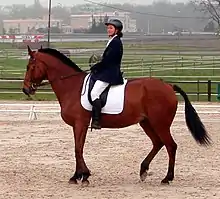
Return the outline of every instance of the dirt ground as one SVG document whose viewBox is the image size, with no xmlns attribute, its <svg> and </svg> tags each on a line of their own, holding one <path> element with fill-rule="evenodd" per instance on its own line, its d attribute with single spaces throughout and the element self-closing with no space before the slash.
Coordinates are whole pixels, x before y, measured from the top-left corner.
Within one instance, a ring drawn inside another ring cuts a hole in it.
<svg viewBox="0 0 220 199">
<path fill-rule="evenodd" d="M 175 172 L 175 180 L 169 185 L 161 185 L 160 182 L 165 176 L 167 171 L 168 159 L 165 148 L 162 149 L 150 165 L 150 173 L 145 182 L 139 182 L 139 170 L 141 161 L 145 158 L 151 148 L 151 142 L 138 125 L 134 125 L 130 127 L 122 129 L 103 129 L 99 131 L 88 132 L 84 153 L 85 160 L 92 173 L 89 187 L 82 187 L 79 185 L 68 184 L 68 180 L 72 175 L 75 168 L 74 145 L 71 127 L 65 124 L 59 116 L 59 114 L 39 114 L 37 120 L 28 121 L 28 114 L 15 115 L 11 113 L 1 113 L 0 121 L 0 199 L 49 199 L 47 198 L 59 199 L 63 198 L 68 199 L 139 199 L 143 198 L 154 199 L 192 199 L 220 199 L 220 150 L 219 115 L 210 115 L 200 114 L 213 141 L 213 145 L 207 148 L 199 146 L 194 140 L 187 129 L 183 114 L 176 115 L 175 120 L 172 126 L 172 134 L 178 146 L 177 152 Z M 212 111 L 216 110 L 216 108 L 212 108 Z"/>
</svg>

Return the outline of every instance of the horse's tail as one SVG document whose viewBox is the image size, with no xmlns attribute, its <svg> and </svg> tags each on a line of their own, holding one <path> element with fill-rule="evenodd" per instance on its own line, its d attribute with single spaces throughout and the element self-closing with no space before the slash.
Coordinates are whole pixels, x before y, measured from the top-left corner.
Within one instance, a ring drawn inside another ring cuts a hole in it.
<svg viewBox="0 0 220 199">
<path fill-rule="evenodd" d="M 185 117 L 187 126 L 195 140 L 200 144 L 203 145 L 209 145 L 211 144 L 211 140 L 205 128 L 198 115 L 196 111 L 192 105 L 187 95 L 179 86 L 175 85 L 173 85 L 173 90 L 181 94 L 185 101 Z"/>
</svg>

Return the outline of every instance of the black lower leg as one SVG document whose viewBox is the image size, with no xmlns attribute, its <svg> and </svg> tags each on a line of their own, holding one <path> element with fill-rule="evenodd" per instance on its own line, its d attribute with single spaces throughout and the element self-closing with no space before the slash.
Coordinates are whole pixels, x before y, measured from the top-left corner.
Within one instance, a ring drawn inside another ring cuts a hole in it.
<svg viewBox="0 0 220 199">
<path fill-rule="evenodd" d="M 90 175 L 91 175 L 89 171 L 87 172 L 78 172 L 76 171 L 73 176 L 74 177 L 71 177 L 69 181 L 72 183 L 75 183 L 76 185 L 77 181 L 78 180 L 82 180 L 82 182 L 87 181 Z"/>
<path fill-rule="evenodd" d="M 93 129 L 101 129 L 100 121 L 101 117 L 101 100 L 99 99 L 97 99 L 93 101 L 92 117 L 92 120 L 91 129 L 95 128 Z"/>
<path fill-rule="evenodd" d="M 169 156 L 169 162 L 168 171 L 166 177 L 160 182 L 165 183 L 169 183 L 170 180 L 171 182 L 174 178 L 174 170 L 175 162 L 175 158 L 177 147 L 176 143 L 174 142 L 171 144 L 173 145 L 167 146 L 166 145 Z"/>
</svg>

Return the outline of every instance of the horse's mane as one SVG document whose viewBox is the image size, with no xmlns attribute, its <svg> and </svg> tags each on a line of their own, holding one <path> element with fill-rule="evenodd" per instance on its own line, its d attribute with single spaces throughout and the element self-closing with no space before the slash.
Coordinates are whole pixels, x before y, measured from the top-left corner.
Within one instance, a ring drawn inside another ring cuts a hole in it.
<svg viewBox="0 0 220 199">
<path fill-rule="evenodd" d="M 59 59 L 65 64 L 71 67 L 77 71 L 78 72 L 82 72 L 83 70 L 78 67 L 72 60 L 67 57 L 62 53 L 55 49 L 49 48 L 42 48 L 37 50 L 39 51 L 37 52 L 45 53 L 53 56 Z"/>
</svg>

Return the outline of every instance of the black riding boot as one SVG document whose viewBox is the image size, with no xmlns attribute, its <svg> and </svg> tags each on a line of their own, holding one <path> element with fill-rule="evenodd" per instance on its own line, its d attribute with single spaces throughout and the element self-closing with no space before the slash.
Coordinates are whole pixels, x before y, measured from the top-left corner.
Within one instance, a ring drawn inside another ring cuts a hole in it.
<svg viewBox="0 0 220 199">
<path fill-rule="evenodd" d="M 93 101 L 92 116 L 91 130 L 92 129 L 101 129 L 100 121 L 101 117 L 101 100 L 99 99 L 97 99 Z"/>
</svg>

